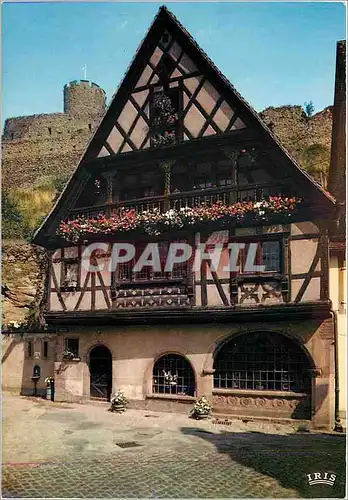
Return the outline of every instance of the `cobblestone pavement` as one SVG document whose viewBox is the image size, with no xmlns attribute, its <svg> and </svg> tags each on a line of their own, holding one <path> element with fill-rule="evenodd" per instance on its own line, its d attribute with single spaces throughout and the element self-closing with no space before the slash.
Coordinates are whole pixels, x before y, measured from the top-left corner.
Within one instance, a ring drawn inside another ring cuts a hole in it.
<svg viewBox="0 0 348 500">
<path fill-rule="evenodd" d="M 3 414 L 3 459 L 2 494 L 4 498 L 185 498 L 343 498 L 345 491 L 345 436 L 324 434 L 298 433 L 290 426 L 236 422 L 231 428 L 205 421 L 191 421 L 187 416 L 131 410 L 122 415 L 111 414 L 104 405 L 63 405 L 5 395 Z M 326 471 L 337 475 L 334 486 L 323 485 L 309 486 L 306 474 Z"/>
</svg>

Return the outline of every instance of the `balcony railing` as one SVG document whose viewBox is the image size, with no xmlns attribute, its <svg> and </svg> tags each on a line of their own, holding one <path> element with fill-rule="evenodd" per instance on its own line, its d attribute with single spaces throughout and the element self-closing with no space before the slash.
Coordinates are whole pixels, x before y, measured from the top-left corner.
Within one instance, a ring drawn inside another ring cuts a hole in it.
<svg viewBox="0 0 348 500">
<path fill-rule="evenodd" d="M 109 215 L 113 212 L 116 212 L 122 208 L 134 209 L 138 213 L 158 209 L 161 213 L 171 209 L 179 210 L 182 208 L 203 205 L 211 206 L 219 201 L 227 205 L 242 201 L 259 201 L 270 196 L 284 195 L 291 196 L 288 187 L 266 183 L 268 184 L 248 185 L 236 187 L 214 188 L 185 192 L 173 193 L 167 196 L 158 196 L 122 201 L 116 203 L 77 208 L 70 211 L 68 219 L 74 219 L 78 217 L 84 217 L 91 218 L 100 215 Z"/>
</svg>

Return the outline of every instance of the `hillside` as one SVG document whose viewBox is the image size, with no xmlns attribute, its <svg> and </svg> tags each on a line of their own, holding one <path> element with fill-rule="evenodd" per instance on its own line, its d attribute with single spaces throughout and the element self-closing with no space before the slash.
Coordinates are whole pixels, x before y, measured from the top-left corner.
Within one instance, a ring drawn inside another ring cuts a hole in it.
<svg viewBox="0 0 348 500">
<path fill-rule="evenodd" d="M 260 115 L 286 148 L 305 169 L 325 188 L 327 187 L 327 180 L 330 160 L 332 125 L 332 106 L 328 107 L 321 111 L 309 117 L 305 114 L 301 106 L 283 106 L 276 108 L 270 107 L 265 109 Z"/>
<path fill-rule="evenodd" d="M 305 116 L 302 106 L 284 106 L 276 108 L 270 107 L 261 112 L 260 115 L 265 122 L 279 138 L 282 143 L 295 157 L 300 158 L 305 149 L 314 144 L 321 144 L 329 148 L 331 147 L 332 117 L 332 106 L 328 107 L 310 117 Z"/>
</svg>

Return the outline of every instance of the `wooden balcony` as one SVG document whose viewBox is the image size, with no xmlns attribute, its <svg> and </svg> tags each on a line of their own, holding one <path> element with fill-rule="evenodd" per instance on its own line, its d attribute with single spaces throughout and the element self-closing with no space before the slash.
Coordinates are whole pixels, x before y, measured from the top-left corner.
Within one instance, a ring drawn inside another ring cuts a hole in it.
<svg viewBox="0 0 348 500">
<path fill-rule="evenodd" d="M 271 183 L 257 184 L 253 184 L 236 187 L 213 188 L 183 192 L 173 193 L 167 196 L 158 196 L 122 201 L 115 203 L 104 204 L 91 207 L 82 207 L 71 210 L 68 219 L 74 219 L 78 217 L 92 218 L 101 215 L 109 216 L 112 212 L 116 212 L 122 208 L 134 209 L 137 212 L 151 211 L 157 209 L 162 213 L 170 209 L 180 210 L 182 208 L 203 205 L 210 206 L 218 202 L 228 205 L 242 201 L 259 201 L 270 196 L 278 196 L 276 195 L 291 196 L 289 188 L 281 185 L 275 185 Z"/>
</svg>

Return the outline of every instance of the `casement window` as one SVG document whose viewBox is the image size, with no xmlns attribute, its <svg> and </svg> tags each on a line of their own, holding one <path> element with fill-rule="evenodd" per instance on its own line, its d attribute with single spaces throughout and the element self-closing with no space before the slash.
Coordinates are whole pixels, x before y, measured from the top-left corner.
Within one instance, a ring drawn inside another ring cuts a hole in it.
<svg viewBox="0 0 348 500">
<path fill-rule="evenodd" d="M 106 179 L 102 176 L 96 177 L 91 177 L 85 186 L 81 194 L 77 200 L 75 204 L 75 208 L 91 206 L 102 204 L 106 202 L 107 183 Z"/>
<path fill-rule="evenodd" d="M 135 175 L 125 175 L 121 180 L 122 187 L 120 192 L 121 200 L 123 201 L 143 198 L 148 197 L 159 196 L 163 194 L 163 186 L 162 173 L 159 168 L 157 170 Z"/>
<path fill-rule="evenodd" d="M 159 253 L 161 265 L 161 272 L 157 272 L 150 266 L 145 266 L 139 271 L 133 271 L 135 265 L 142 254 L 147 244 L 135 244 L 136 248 L 136 254 L 133 260 L 125 263 L 119 264 L 117 269 L 115 272 L 116 281 L 121 282 L 141 282 L 161 280 L 179 280 L 187 277 L 188 263 L 186 262 L 174 264 L 173 268 L 171 272 L 165 272 L 165 266 L 170 243 L 168 242 L 158 242 Z"/>
<path fill-rule="evenodd" d="M 245 247 L 239 250 L 239 257 L 237 264 L 238 274 L 249 275 L 271 273 L 277 274 L 281 273 L 282 268 L 281 241 L 278 239 L 274 240 L 239 242 L 233 242 L 236 243 L 245 243 Z M 254 266 L 264 266 L 264 271 L 249 270 L 246 266 L 248 255 L 252 250 L 250 246 L 251 243 L 256 246 L 255 259 L 250 263 Z"/>
<path fill-rule="evenodd" d="M 80 262 L 75 259 L 65 259 L 67 260 L 62 260 L 61 265 L 62 267 L 60 288 L 64 291 L 65 290 L 72 290 L 77 289 L 80 285 Z"/>
<path fill-rule="evenodd" d="M 223 389 L 278 391 L 310 393 L 311 389 L 310 364 L 303 351 L 289 339 L 273 332 L 257 332 L 242 335 L 229 341 L 218 351 L 214 363 L 214 388 Z"/>
<path fill-rule="evenodd" d="M 207 189 L 228 187 L 232 184 L 231 173 L 231 166 L 224 163 L 219 164 L 215 165 L 207 163 L 202 163 L 195 166 L 195 173 L 193 185 L 193 189 L 203 190 Z"/>
<path fill-rule="evenodd" d="M 66 356 L 69 352 L 70 353 L 75 357 L 73 358 L 78 358 L 79 356 L 79 338 L 75 338 L 71 337 L 73 338 L 65 338 L 64 345 L 64 353 Z"/>
<path fill-rule="evenodd" d="M 156 91 L 152 94 L 150 105 L 150 142 L 152 147 L 161 147 L 173 144 L 182 140 L 182 133 L 178 116 L 182 109 L 182 98 L 180 89 L 178 87 L 164 90 Z"/>
</svg>

